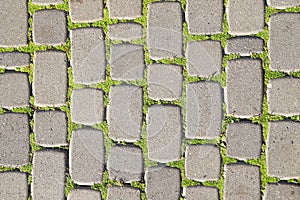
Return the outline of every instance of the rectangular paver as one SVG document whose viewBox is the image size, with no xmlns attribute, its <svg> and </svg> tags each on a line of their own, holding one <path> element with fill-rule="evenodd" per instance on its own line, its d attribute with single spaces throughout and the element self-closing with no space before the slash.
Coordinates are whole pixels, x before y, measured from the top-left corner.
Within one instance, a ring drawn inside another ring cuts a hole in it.
<svg viewBox="0 0 300 200">
<path fill-rule="evenodd" d="M 69 4 L 70 16 L 72 22 L 79 23 L 83 23 L 93 22 L 104 19 L 103 18 L 103 9 L 104 5 L 103 4 L 103 0 L 68 0 Z"/>
<path fill-rule="evenodd" d="M 0 199 L 3 200 L 27 200 L 28 198 L 28 188 L 27 177 L 26 173 L 22 173 L 14 171 L 15 172 L 1 172 L 0 175 Z"/>
<path fill-rule="evenodd" d="M 265 194 L 263 199 L 266 200 L 298 200 L 300 196 L 300 187 L 299 185 L 291 184 L 267 184 Z"/>
<path fill-rule="evenodd" d="M 215 187 L 196 186 L 195 186 L 191 186 L 193 187 L 186 187 L 183 189 L 183 193 L 185 198 L 185 200 L 195 200 L 201 198 L 201 200 L 218 200 L 219 198 L 218 189 Z"/>
<path fill-rule="evenodd" d="M 283 9 L 291 7 L 295 7 L 300 5 L 300 0 L 267 0 L 267 2 L 268 6 L 273 7 L 279 9 Z"/>
<path fill-rule="evenodd" d="M 129 200 L 140 200 L 141 198 L 140 190 L 136 188 L 125 186 L 120 187 L 118 186 L 111 186 L 113 187 L 109 187 L 108 190 L 107 199 L 105 200 L 115 200 L 120 199 Z"/>
<path fill-rule="evenodd" d="M 147 26 L 147 42 L 150 54 L 150 58 L 156 60 L 166 58 L 178 57 L 182 56 L 183 50 L 182 20 L 182 13 L 181 6 L 179 2 L 156 2 L 148 5 Z"/>
<path fill-rule="evenodd" d="M 15 69 L 18 67 L 29 66 L 30 62 L 30 54 L 26 53 L 16 52 L 3 52 L 5 53 L 0 53 L 0 68 L 11 69 Z"/>
<path fill-rule="evenodd" d="M 225 49 L 224 49 L 226 54 L 238 54 L 242 56 L 250 56 L 251 54 L 262 53 L 264 45 L 263 39 L 256 37 L 236 37 L 227 40 Z"/>
<path fill-rule="evenodd" d="M 142 0 L 107 0 L 108 9 L 109 15 L 110 18 L 115 19 L 134 19 L 140 17 L 142 13 Z"/>
<path fill-rule="evenodd" d="M 129 41 L 134 39 L 138 39 L 142 38 L 143 33 L 143 29 L 142 25 L 137 23 L 132 23 L 129 22 L 125 23 L 120 23 L 109 25 L 108 26 L 108 37 L 112 40 L 118 40 Z"/>
<path fill-rule="evenodd" d="M 85 199 L 96 200 L 101 200 L 101 193 L 98 191 L 93 190 L 89 189 L 85 189 L 79 188 L 80 189 L 75 189 L 70 191 L 70 193 L 68 197 L 68 200 L 81 200 Z"/>
<path fill-rule="evenodd" d="M 90 84 L 94 84 L 105 81 L 105 64 L 106 66 L 105 51 L 103 31 L 101 28 L 81 28 L 79 29 L 75 29 L 71 30 L 70 34 L 71 42 L 71 64 L 73 72 L 73 79 L 74 83 L 89 85 Z"/>
<path fill-rule="evenodd" d="M 64 0 L 32 0 L 33 5 L 34 4 L 41 5 L 55 5 L 59 4 L 64 3 Z"/>
</svg>

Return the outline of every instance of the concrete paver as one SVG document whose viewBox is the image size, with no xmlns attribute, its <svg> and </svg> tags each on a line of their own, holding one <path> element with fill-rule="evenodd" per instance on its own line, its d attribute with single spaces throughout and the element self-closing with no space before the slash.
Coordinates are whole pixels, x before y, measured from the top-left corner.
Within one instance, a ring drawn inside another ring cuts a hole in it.
<svg viewBox="0 0 300 200">
<path fill-rule="evenodd" d="M 32 199 L 35 200 L 43 199 L 48 200 L 64 200 L 65 198 L 64 191 L 65 187 L 65 183 L 66 163 L 67 156 L 66 152 L 58 150 L 43 150 L 39 151 L 35 151 L 33 155 L 33 159 L 32 182 L 31 187 L 32 195 Z"/>
<path fill-rule="evenodd" d="M 300 4 L 300 0 L 283 0 L 285 1 L 279 0 L 267 0 L 267 2 L 268 6 L 273 7 L 279 9 L 283 9 L 291 7 L 299 6 Z"/>
<path fill-rule="evenodd" d="M 300 162 L 299 158 L 300 150 L 300 145 L 299 147 L 300 139 L 299 135 L 300 129 L 300 122 L 284 121 L 280 121 L 276 122 L 269 122 L 268 126 L 267 145 L 266 151 L 267 175 L 274 177 L 278 177 L 283 179 L 300 178 L 300 167 L 299 169 Z"/>
<path fill-rule="evenodd" d="M 108 35 L 111 40 L 118 40 L 129 41 L 134 39 L 138 39 L 142 38 L 143 32 L 143 28 L 141 24 L 128 22 L 126 23 L 120 23 L 109 25 L 108 26 Z"/>
<path fill-rule="evenodd" d="M 0 130 L 0 134 L 1 138 L 0 143 L 0 166 L 9 167 L 17 167 L 29 164 L 30 143 L 29 140 L 29 118 L 27 114 L 13 113 L 6 113 L 0 115 L 0 123 L 1 121 Z"/>
<path fill-rule="evenodd" d="M 108 7 L 109 17 L 113 19 L 134 19 L 140 17 L 142 13 L 142 0 L 107 0 Z"/>
<path fill-rule="evenodd" d="M 27 177 L 26 173 L 14 172 L 2 172 L 0 175 L 1 184 L 0 185 L 0 199 L 5 200 L 17 200 L 15 199 L 22 200 L 27 200 L 28 198 L 28 190 Z"/>
<path fill-rule="evenodd" d="M 30 54 L 26 53 L 16 52 L 3 52 L 5 53 L 0 53 L 0 68 L 11 69 L 15 69 L 18 67 L 29 66 L 30 62 Z"/>
<path fill-rule="evenodd" d="M 141 198 L 140 190 L 132 187 L 122 186 L 124 187 L 113 186 L 108 188 L 108 192 L 107 199 L 105 200 L 114 200 L 118 199 L 127 200 L 140 200 Z"/>
<path fill-rule="evenodd" d="M 291 184 L 267 184 L 266 187 L 265 195 L 264 196 L 264 200 L 295 200 L 299 199 L 300 195 L 300 187 L 299 185 Z"/>
<path fill-rule="evenodd" d="M 78 129 L 72 132 L 72 136 L 70 144 L 69 160 L 70 172 L 71 178 L 74 183 L 81 185 L 91 185 L 97 183 L 102 183 L 102 178 L 104 167 L 104 146 L 103 133 L 99 130 L 88 128 Z"/>
<path fill-rule="evenodd" d="M 250 55 L 263 52 L 264 43 L 262 39 L 257 37 L 236 37 L 228 40 L 227 40 L 225 49 L 224 49 L 226 54 L 238 54 L 242 56 L 250 56 Z"/>
<path fill-rule="evenodd" d="M 98 191 L 93 190 L 89 189 L 73 189 L 75 190 L 71 190 L 69 196 L 68 195 L 68 200 L 81 200 L 85 199 L 92 200 L 101 200 L 101 193 Z"/>
<path fill-rule="evenodd" d="M 42 146 L 48 147 L 63 146 L 68 144 L 67 139 L 67 118 L 66 113 L 59 111 L 36 111 L 34 114 L 34 127 L 35 143 Z"/>
<path fill-rule="evenodd" d="M 103 0 L 70 0 L 69 3 L 69 9 L 71 21 L 75 23 L 82 23 L 93 22 L 104 19 L 103 18 L 103 9 L 104 5 L 103 4 Z"/>
<path fill-rule="evenodd" d="M 187 187 L 183 189 L 184 197 L 185 200 L 194 200 L 200 198 L 202 199 L 200 200 L 218 200 L 219 198 L 218 189 L 215 187 L 196 186 L 195 186 L 191 186 L 193 187 Z"/>
<path fill-rule="evenodd" d="M 64 2 L 64 0 L 32 0 L 33 5 L 34 4 L 41 5 L 55 5 L 60 4 Z"/>
<path fill-rule="evenodd" d="M 182 56 L 183 50 L 183 45 L 182 22 L 182 12 L 181 7 L 179 2 L 158 2 L 154 3 L 148 4 L 147 27 L 147 42 L 150 55 L 150 58 L 156 60 L 166 58 L 178 57 Z"/>
</svg>

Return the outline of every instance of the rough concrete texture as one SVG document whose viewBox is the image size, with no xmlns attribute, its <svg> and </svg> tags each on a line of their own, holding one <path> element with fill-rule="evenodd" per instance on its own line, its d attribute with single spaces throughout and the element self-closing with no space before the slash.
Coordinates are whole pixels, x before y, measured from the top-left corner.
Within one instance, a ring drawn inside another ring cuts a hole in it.
<svg viewBox="0 0 300 200">
<path fill-rule="evenodd" d="M 68 145 L 67 138 L 67 118 L 66 113 L 59 111 L 36 111 L 34 114 L 34 127 L 35 143 L 42 146 L 48 147 L 63 146 Z"/>
<path fill-rule="evenodd" d="M 67 76 L 67 57 L 65 53 L 60 51 L 55 51 L 52 50 L 48 51 L 39 51 L 34 53 L 34 59 L 33 82 L 32 88 L 34 97 L 34 104 L 41 107 L 46 106 L 62 106 L 66 104 L 67 96 L 67 85 L 68 81 Z"/>
<path fill-rule="evenodd" d="M 262 53 L 263 51 L 264 43 L 263 39 L 256 37 L 237 37 L 227 40 L 225 49 L 224 49 L 226 54 L 238 54 L 242 56 L 249 56 L 253 54 Z"/>
<path fill-rule="evenodd" d="M 209 82 L 200 82 L 196 83 L 190 83 L 187 85 L 186 96 L 186 130 L 185 134 L 187 138 L 192 139 L 213 139 L 217 137 L 221 134 L 222 122 L 223 113 L 222 109 L 223 95 L 223 91 L 219 83 Z"/>
<path fill-rule="evenodd" d="M 46 200 L 64 200 L 65 198 L 64 191 L 65 187 L 65 183 L 66 163 L 67 155 L 65 151 L 57 150 L 43 150 L 39 151 L 35 151 L 33 155 L 32 185 L 31 183 L 32 200 L 36 200 L 42 199 Z"/>
<path fill-rule="evenodd" d="M 134 19 L 142 16 L 142 0 L 107 0 L 108 11 L 109 13 L 109 17 L 113 19 Z"/>
<path fill-rule="evenodd" d="M 33 42 L 38 45 L 57 45 L 64 44 L 66 40 L 67 34 L 67 29 L 66 25 L 67 21 L 65 12 L 60 10 L 38 10 L 40 11 L 35 11 L 33 15 Z"/>
<path fill-rule="evenodd" d="M 204 0 L 188 0 L 187 3 L 186 14 L 185 14 L 187 22 L 188 28 L 189 33 L 192 34 L 198 35 L 205 34 L 215 34 L 220 33 L 222 32 L 223 10 L 223 0 L 212 0 L 208 1 Z"/>
<path fill-rule="evenodd" d="M 84 89 L 79 89 L 73 90 L 71 97 L 70 112 L 71 110 L 71 118 L 74 123 L 87 125 L 91 125 L 99 123 L 103 121 L 104 117 L 104 108 L 103 91 L 98 89 L 86 88 L 82 88 Z"/>
<path fill-rule="evenodd" d="M 222 52 L 221 43 L 218 41 L 212 41 L 206 40 L 208 41 L 196 41 L 188 42 L 186 51 L 187 67 L 188 74 L 191 76 L 208 77 L 220 74 L 222 69 Z"/>
<path fill-rule="evenodd" d="M 226 110 L 228 115 L 232 115 L 236 117 L 245 118 L 260 115 L 262 110 L 263 90 L 263 76 L 261 60 L 255 59 L 242 58 L 242 59 L 231 60 L 227 62 L 226 73 L 226 83 L 225 94 Z"/>
<path fill-rule="evenodd" d="M 280 184 L 267 184 L 265 194 L 263 199 L 266 200 L 298 200 L 300 196 L 300 187 L 299 185 L 291 184 L 282 184 L 278 183 Z"/>
<path fill-rule="evenodd" d="M 108 130 L 108 134 L 110 138 L 116 141 L 122 141 L 133 142 L 138 140 L 141 138 L 142 124 L 143 112 L 142 114 L 143 98 L 143 92 L 141 87 L 125 85 L 121 85 L 117 86 L 112 86 L 109 95 L 110 104 L 107 107 L 107 116 Z"/>
<path fill-rule="evenodd" d="M 300 6 L 300 0 L 283 0 L 285 1 L 281 0 L 267 0 L 267 2 L 268 6 L 273 7 L 279 9 L 283 9 L 291 7 Z"/>
<path fill-rule="evenodd" d="M 23 53 L 15 51 L 16 52 L 8 52 L 0 53 L 0 68 L 10 69 L 9 70 L 15 69 L 18 67 L 29 66 L 30 62 L 30 54 L 26 53 Z"/>
<path fill-rule="evenodd" d="M 232 35 L 246 35 L 255 34 L 263 30 L 264 26 L 264 7 L 265 5 L 264 0 L 254 0 L 250 1 L 246 0 L 228 0 L 228 5 L 226 9 L 227 18 L 228 20 L 228 29 L 229 27 L 228 33 Z"/>
<path fill-rule="evenodd" d="M 127 81 L 132 80 L 142 79 L 144 75 L 144 70 L 145 66 L 144 61 L 144 53 L 143 46 L 139 45 L 135 45 L 126 43 L 122 44 L 112 45 L 110 49 L 110 70 L 112 79 L 117 80 L 123 80 Z"/>
<path fill-rule="evenodd" d="M 28 190 L 27 177 L 26 173 L 14 172 L 1 172 L 0 175 L 1 184 L 0 185 L 0 199 L 5 200 L 27 200 L 28 198 Z"/>
<path fill-rule="evenodd" d="M 269 52 L 270 65 L 270 69 L 274 71 L 278 71 L 289 72 L 300 71 L 300 56 L 299 58 L 300 50 L 300 13 L 281 13 L 279 14 L 271 15 L 269 25 L 269 40 L 268 44 Z"/>
<path fill-rule="evenodd" d="M 148 85 L 147 89 L 149 98 L 156 100 L 170 100 L 168 101 L 180 99 L 182 94 L 183 78 L 183 71 L 181 66 L 175 65 L 153 64 L 148 66 L 147 81 Z"/>
<path fill-rule="evenodd" d="M 105 50 L 103 32 L 102 28 L 81 28 L 79 29 L 75 29 L 70 31 L 71 47 L 71 63 L 73 75 L 73 79 L 74 83 L 89 85 L 90 84 L 94 84 L 105 81 L 105 69 L 106 65 L 105 58 Z"/>
<path fill-rule="evenodd" d="M 6 113 L 0 115 L 0 123 L 1 121 L 0 130 L 0 134 L 1 138 L 0 143 L 0 166 L 9 167 L 17 167 L 29 164 L 29 155 L 30 151 L 29 140 L 29 118 L 27 114 L 13 113 Z"/>
<path fill-rule="evenodd" d="M 218 180 L 220 176 L 221 164 L 220 150 L 217 146 L 209 145 L 190 145 L 186 147 L 185 158 L 185 174 L 188 179 L 193 179 L 191 180 L 199 181 Z"/>
<path fill-rule="evenodd" d="M 41 5 L 55 5 L 60 4 L 64 2 L 64 0 L 32 0 L 33 5 L 34 4 Z"/>
<path fill-rule="evenodd" d="M 181 7 L 179 2 L 158 2 L 154 3 L 148 4 L 147 25 L 147 39 L 148 49 L 150 54 L 150 58 L 156 60 L 166 58 L 178 57 L 182 56 L 183 50 L 182 20 L 182 12 Z"/>
<path fill-rule="evenodd" d="M 183 188 L 183 194 L 185 200 L 195 200 L 201 198 L 201 200 L 218 200 L 219 198 L 218 189 L 215 187 L 196 186 L 190 186 L 192 187 L 187 187 Z"/>
<path fill-rule="evenodd" d="M 152 200 L 156 199 L 173 200 L 179 200 L 180 196 L 180 173 L 179 169 L 175 168 L 165 167 L 151 167 L 146 169 L 145 179 L 146 189 L 146 195 L 147 199 Z"/>
<path fill-rule="evenodd" d="M 103 0 L 73 0 L 69 1 L 69 9 L 71 21 L 75 23 L 82 23 L 93 22 L 104 19 L 103 18 L 103 9 L 104 5 L 103 4 Z"/>
<path fill-rule="evenodd" d="M 269 80 L 269 81 L 267 89 L 267 96 L 268 108 L 269 113 L 274 114 L 287 116 L 300 115 L 300 79 L 298 78 L 293 78 L 288 77 L 284 78 L 274 79 Z"/>
<path fill-rule="evenodd" d="M 1 107 L 9 109 L 17 107 L 24 107 L 29 106 L 29 94 L 30 90 L 29 86 L 28 75 L 25 73 L 13 73 L 7 72 L 5 73 L 0 74 L 0 94 L 1 96 L 0 101 L 0 105 Z"/>
<path fill-rule="evenodd" d="M 28 45 L 27 44 L 28 18 L 27 7 L 27 1 L 25 0 L 11 0 L 9 1 L 1 1 L 0 12 L 0 47 L 15 47 Z"/>
<path fill-rule="evenodd" d="M 113 187 L 109 187 L 108 190 L 107 199 L 105 200 L 117 200 L 115 199 L 124 200 L 140 200 L 141 198 L 140 190 L 136 188 L 124 186 L 120 187 L 116 186 L 111 186 Z"/>
<path fill-rule="evenodd" d="M 78 129 L 72 132 L 72 136 L 70 144 L 69 160 L 70 172 L 71 178 L 74 183 L 81 185 L 90 185 L 102 182 L 102 178 L 104 167 L 104 148 L 103 133 L 99 130 L 88 128 Z"/>
<path fill-rule="evenodd" d="M 226 143 L 227 147 L 226 152 L 227 156 L 241 160 L 259 158 L 261 153 L 262 137 L 262 131 L 261 126 L 257 124 L 253 124 L 250 122 L 237 122 L 235 123 L 229 124 L 227 125 L 226 134 Z"/>
<path fill-rule="evenodd" d="M 167 162 L 179 160 L 181 156 L 181 142 L 183 133 L 182 129 L 181 118 L 181 111 L 180 107 L 176 106 L 168 105 L 153 105 L 148 108 L 148 112 L 146 121 L 147 127 L 147 143 L 148 155 L 149 159 L 155 161 L 163 163 L 167 163 Z"/>
<path fill-rule="evenodd" d="M 120 23 L 109 25 L 108 26 L 108 35 L 111 40 L 119 40 L 128 41 L 142 38 L 143 32 L 143 28 L 140 24 L 136 23 L 126 22 L 128 23 Z"/>
<path fill-rule="evenodd" d="M 129 146 L 113 146 L 110 150 L 110 154 L 108 160 L 107 165 L 109 176 L 110 179 L 115 180 L 120 180 L 124 182 L 140 181 L 142 177 L 143 171 L 143 158 L 141 149 L 137 147 Z"/>
<path fill-rule="evenodd" d="M 300 152 L 300 145 L 299 147 L 300 139 L 299 135 L 300 133 L 300 123 L 287 120 L 285 121 L 269 122 L 268 126 L 267 145 L 266 151 L 267 167 L 267 174 L 272 177 L 277 177 L 283 179 L 289 179 L 293 178 L 298 179 L 300 176 L 300 167 L 299 169 L 300 162 L 299 158 Z"/>
<path fill-rule="evenodd" d="M 260 196 L 260 176 L 259 167 L 257 166 L 245 164 L 228 164 L 230 165 L 225 165 L 224 174 L 225 172 L 224 183 L 224 200 L 249 199 L 257 200 L 261 199 Z"/>
<path fill-rule="evenodd" d="M 85 199 L 90 200 L 101 200 L 101 193 L 98 191 L 93 190 L 89 189 L 73 189 L 75 190 L 71 190 L 69 195 L 67 199 L 68 200 L 81 200 Z"/>
</svg>

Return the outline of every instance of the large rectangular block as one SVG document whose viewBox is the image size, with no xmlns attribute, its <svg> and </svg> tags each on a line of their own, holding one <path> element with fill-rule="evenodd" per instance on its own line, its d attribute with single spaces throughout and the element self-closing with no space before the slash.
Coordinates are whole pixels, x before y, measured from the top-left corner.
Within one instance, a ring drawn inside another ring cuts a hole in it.
<svg viewBox="0 0 300 200">
<path fill-rule="evenodd" d="M 3 200 L 27 200 L 28 198 L 28 188 L 27 177 L 26 173 L 22 173 L 15 171 L 11 172 L 1 172 L 0 175 L 0 199 Z"/>
<path fill-rule="evenodd" d="M 148 5 L 147 28 L 147 41 L 150 54 L 150 58 L 157 60 L 159 59 L 166 58 L 178 57 L 182 56 L 183 48 L 182 22 L 182 12 L 181 7 L 179 2 L 158 2 L 156 3 L 152 3 Z"/>
</svg>

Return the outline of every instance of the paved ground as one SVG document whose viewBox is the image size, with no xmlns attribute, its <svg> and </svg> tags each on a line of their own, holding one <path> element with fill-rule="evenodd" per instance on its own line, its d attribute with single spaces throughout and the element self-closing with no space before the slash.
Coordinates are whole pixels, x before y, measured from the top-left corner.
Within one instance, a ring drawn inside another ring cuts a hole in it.
<svg viewBox="0 0 300 200">
<path fill-rule="evenodd" d="M 0 200 L 87 200 L 126 200 L 174 200 L 178 199 L 195 200 L 233 199 L 300 200 L 300 0 L 210 0 L 171 0 L 167 1 L 145 0 L 0 0 Z"/>
</svg>

